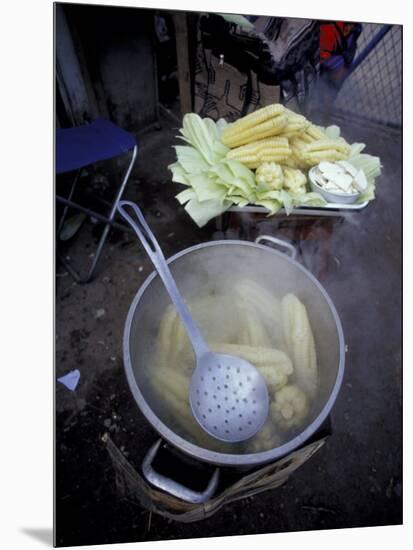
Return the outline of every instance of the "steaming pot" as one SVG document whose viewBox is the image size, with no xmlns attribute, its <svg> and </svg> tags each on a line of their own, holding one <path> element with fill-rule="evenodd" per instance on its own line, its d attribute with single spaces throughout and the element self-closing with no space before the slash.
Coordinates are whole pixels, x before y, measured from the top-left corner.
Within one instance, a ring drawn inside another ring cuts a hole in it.
<svg viewBox="0 0 413 550">
<path fill-rule="evenodd" d="M 184 429 L 170 423 L 168 415 L 162 413 L 162 407 L 150 389 L 151 351 L 155 345 L 161 318 L 170 300 L 157 273 L 152 272 L 139 289 L 130 307 L 124 329 L 123 344 L 124 366 L 129 386 L 139 408 L 149 422 L 162 438 L 187 456 L 203 462 L 226 468 L 250 469 L 275 461 L 297 449 L 317 431 L 329 414 L 337 397 L 343 377 L 345 361 L 345 348 L 342 327 L 336 310 L 326 291 L 316 278 L 295 259 L 295 248 L 290 244 L 270 236 L 261 236 L 254 242 L 235 240 L 212 241 L 190 247 L 173 256 L 167 261 L 184 299 L 189 300 L 217 289 L 223 288 L 240 273 L 278 295 L 293 293 L 305 303 L 315 339 L 319 377 L 319 388 L 317 401 L 300 433 L 277 447 L 260 452 L 244 454 L 230 448 L 227 452 L 218 452 L 212 448 L 202 447 L 187 436 Z M 159 446 L 159 441 L 150 451 L 144 460 L 143 473 L 151 483 L 164 490 L 192 502 L 207 500 L 216 489 L 219 467 L 215 471 L 207 490 L 201 495 L 196 495 L 174 482 L 156 474 L 150 464 Z M 262 243 L 270 241 L 283 248 L 283 252 Z"/>
</svg>

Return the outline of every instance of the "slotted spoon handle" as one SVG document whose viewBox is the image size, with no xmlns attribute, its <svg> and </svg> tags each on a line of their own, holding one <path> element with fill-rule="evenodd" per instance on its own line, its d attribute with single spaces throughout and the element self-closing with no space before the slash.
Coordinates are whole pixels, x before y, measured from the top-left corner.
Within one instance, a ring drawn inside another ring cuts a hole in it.
<svg viewBox="0 0 413 550">
<path fill-rule="evenodd" d="M 131 226 L 137 235 L 161 278 L 170 297 L 184 325 L 197 358 L 210 351 L 198 327 L 192 317 L 178 289 L 162 251 L 155 237 L 149 227 L 141 211 L 137 205 L 130 201 L 120 201 L 117 208 L 119 212 Z M 131 207 L 135 218 L 126 211 L 125 207 Z"/>
</svg>

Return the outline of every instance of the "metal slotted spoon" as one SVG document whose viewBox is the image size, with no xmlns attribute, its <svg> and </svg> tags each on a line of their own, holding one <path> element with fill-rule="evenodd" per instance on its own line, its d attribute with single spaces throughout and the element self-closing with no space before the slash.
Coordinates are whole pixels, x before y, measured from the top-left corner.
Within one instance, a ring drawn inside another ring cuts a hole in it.
<svg viewBox="0 0 413 550">
<path fill-rule="evenodd" d="M 196 367 L 190 380 L 189 400 L 194 417 L 203 429 L 215 438 L 229 443 L 233 443 L 245 440 L 257 433 L 267 419 L 269 406 L 269 398 L 266 383 L 259 371 L 251 364 L 242 358 L 230 355 L 211 352 L 189 311 L 177 287 L 161 249 L 137 205 L 129 201 L 119 201 L 118 210 L 135 231 L 156 269 L 182 321 L 194 350 L 196 359 Z M 136 217 L 136 221 L 124 208 L 130 206 Z"/>
</svg>

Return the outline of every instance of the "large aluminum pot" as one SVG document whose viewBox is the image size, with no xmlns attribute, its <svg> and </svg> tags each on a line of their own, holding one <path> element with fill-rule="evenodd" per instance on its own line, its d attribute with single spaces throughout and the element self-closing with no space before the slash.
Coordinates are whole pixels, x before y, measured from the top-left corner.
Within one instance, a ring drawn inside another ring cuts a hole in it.
<svg viewBox="0 0 413 550">
<path fill-rule="evenodd" d="M 167 261 L 184 299 L 188 301 L 229 286 L 229 282 L 240 276 L 253 280 L 279 296 L 292 292 L 305 303 L 314 334 L 319 372 L 319 385 L 317 401 L 301 431 L 289 440 L 274 448 L 252 453 L 239 452 L 236 446 L 224 452 L 208 445 L 198 445 L 197 441 L 188 437 L 184 428 L 172 422 L 160 399 L 151 389 L 151 375 L 153 351 L 158 336 L 161 319 L 170 300 L 157 273 L 151 273 L 139 289 L 130 307 L 125 324 L 123 343 L 124 365 L 128 382 L 134 398 L 141 411 L 162 438 L 185 454 L 200 461 L 224 467 L 251 468 L 275 461 L 296 449 L 314 434 L 329 414 L 336 399 L 343 378 L 345 359 L 345 347 L 342 328 L 336 309 L 323 287 L 313 275 L 295 260 L 295 250 L 291 245 L 273 237 L 261 236 L 255 243 L 236 240 L 214 241 L 190 247 L 176 254 Z M 159 441 L 150 451 L 144 462 L 143 471 L 151 483 L 183 499 L 196 502 L 208 499 L 216 488 L 219 472 L 215 473 L 206 491 L 200 494 L 189 492 L 170 480 L 165 479 L 155 473 L 151 466 L 151 462 L 159 446 Z M 262 243 L 272 241 L 284 248 L 282 252 Z M 222 322 L 227 324 L 231 322 L 231 310 Z M 202 319 L 196 319 L 202 330 Z"/>
</svg>

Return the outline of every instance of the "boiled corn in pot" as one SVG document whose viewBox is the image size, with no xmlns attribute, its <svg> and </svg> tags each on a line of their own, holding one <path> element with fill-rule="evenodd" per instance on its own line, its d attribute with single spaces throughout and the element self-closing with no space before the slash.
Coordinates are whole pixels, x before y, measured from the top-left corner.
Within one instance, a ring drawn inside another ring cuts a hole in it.
<svg viewBox="0 0 413 550">
<path fill-rule="evenodd" d="M 271 462 L 295 449 L 313 434 L 329 414 L 340 386 L 344 368 L 344 341 L 340 322 L 333 304 L 320 283 L 298 263 L 283 253 L 264 245 L 240 241 L 214 241 L 184 250 L 169 260 L 171 271 L 197 323 L 213 351 L 238 355 L 253 363 L 265 377 L 270 395 L 270 412 L 264 427 L 251 439 L 240 443 L 223 443 L 208 435 L 197 423 L 192 414 L 188 399 L 189 381 L 195 365 L 193 352 L 182 325 L 157 275 L 151 274 L 136 295 L 129 311 L 124 334 L 124 359 L 127 378 L 134 397 L 144 415 L 164 439 L 186 454 L 202 461 L 225 466 L 251 466 Z"/>
</svg>

